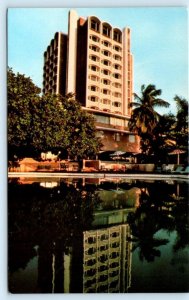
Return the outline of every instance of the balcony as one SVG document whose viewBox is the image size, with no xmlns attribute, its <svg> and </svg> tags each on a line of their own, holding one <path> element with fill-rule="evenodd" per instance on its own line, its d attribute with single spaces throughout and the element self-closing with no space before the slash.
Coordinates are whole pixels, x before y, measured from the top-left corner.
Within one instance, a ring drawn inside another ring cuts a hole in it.
<svg viewBox="0 0 189 300">
<path fill-rule="evenodd" d="M 88 96 L 91 97 L 91 96 L 98 97 L 99 96 L 99 92 L 97 89 L 96 91 L 90 90 L 88 87 Z M 97 102 L 98 104 L 98 101 L 94 101 Z M 89 98 L 89 100 L 90 100 L 90 99 Z"/>
<path fill-rule="evenodd" d="M 116 125 L 108 124 L 100 122 L 95 122 L 95 125 L 99 127 L 107 128 L 108 130 L 108 128 L 118 130 L 125 131 L 129 131 L 128 127 Z"/>
</svg>

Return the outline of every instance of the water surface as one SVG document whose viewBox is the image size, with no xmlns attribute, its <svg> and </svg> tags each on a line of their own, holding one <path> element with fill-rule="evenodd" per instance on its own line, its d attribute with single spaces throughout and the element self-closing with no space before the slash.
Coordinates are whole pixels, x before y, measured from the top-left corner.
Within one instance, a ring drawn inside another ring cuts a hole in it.
<svg viewBox="0 0 189 300">
<path fill-rule="evenodd" d="M 8 194 L 8 245 L 9 291 L 13 293 L 119 293 L 152 292 L 189 292 L 189 240 L 188 185 L 187 181 L 166 181 L 124 180 L 113 179 L 109 181 L 102 179 L 72 179 L 54 179 L 44 178 L 38 179 L 21 178 L 9 180 Z"/>
</svg>

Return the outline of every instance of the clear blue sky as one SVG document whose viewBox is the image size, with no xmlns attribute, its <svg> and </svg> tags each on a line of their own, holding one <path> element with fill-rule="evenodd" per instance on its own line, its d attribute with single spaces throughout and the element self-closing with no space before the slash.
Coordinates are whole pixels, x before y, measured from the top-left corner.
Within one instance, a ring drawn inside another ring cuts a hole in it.
<svg viewBox="0 0 189 300">
<path fill-rule="evenodd" d="M 188 98 L 188 51 L 187 47 L 188 43 L 187 38 L 187 9 L 180 7 L 174 8 L 168 7 L 122 8 L 75 8 L 79 16 L 86 17 L 90 15 L 97 15 L 101 20 L 109 22 L 112 26 L 121 28 L 130 27 L 132 36 L 131 43 L 131 47 L 134 58 L 134 91 L 139 94 L 141 85 L 152 83 L 158 88 L 162 89 L 162 98 L 170 102 L 171 107 L 161 111 L 164 112 L 175 111 L 175 107 L 173 99 L 176 94 L 185 98 Z M 11 8 L 8 12 L 8 65 L 13 68 L 14 72 L 22 73 L 31 78 L 36 85 L 42 88 L 43 60 L 43 53 L 57 30 L 67 33 L 68 27 L 68 8 Z"/>
</svg>

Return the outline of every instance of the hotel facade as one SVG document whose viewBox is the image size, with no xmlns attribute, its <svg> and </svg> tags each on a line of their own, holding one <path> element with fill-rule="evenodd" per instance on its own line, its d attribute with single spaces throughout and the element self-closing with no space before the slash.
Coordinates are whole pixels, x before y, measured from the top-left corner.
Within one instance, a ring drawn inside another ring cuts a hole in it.
<svg viewBox="0 0 189 300">
<path fill-rule="evenodd" d="M 139 147 L 138 137 L 128 129 L 128 123 L 131 111 L 128 106 L 132 100 L 133 88 L 133 57 L 130 50 L 131 37 L 130 28 L 124 28 L 122 31 L 118 28 L 113 28 L 109 23 L 100 21 L 96 16 L 90 16 L 86 19 L 79 17 L 75 11 L 70 11 L 68 21 L 68 34 L 57 32 L 51 42 L 44 54 L 43 93 L 54 93 L 64 95 L 70 93 L 74 93 L 77 100 L 87 112 L 93 114 L 97 131 L 97 136 L 101 138 L 103 146 L 102 150 L 106 151 L 109 150 L 113 151 L 118 150 L 132 152 L 139 152 Z"/>
</svg>

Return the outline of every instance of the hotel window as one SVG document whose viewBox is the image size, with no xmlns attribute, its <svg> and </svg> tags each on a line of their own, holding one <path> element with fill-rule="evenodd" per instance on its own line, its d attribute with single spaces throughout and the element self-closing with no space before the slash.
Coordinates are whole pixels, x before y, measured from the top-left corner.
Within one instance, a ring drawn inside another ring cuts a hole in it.
<svg viewBox="0 0 189 300">
<path fill-rule="evenodd" d="M 121 32 L 115 31 L 114 29 L 113 39 L 118 42 L 121 43 Z"/>
<path fill-rule="evenodd" d="M 88 99 L 93 102 L 98 102 L 98 98 L 95 96 L 89 96 Z"/>
<path fill-rule="evenodd" d="M 110 71 L 105 69 L 101 71 L 104 75 L 110 75 Z"/>
<path fill-rule="evenodd" d="M 115 64 L 114 67 L 115 69 L 120 70 L 121 70 L 121 66 L 119 64 Z"/>
<path fill-rule="evenodd" d="M 100 48 L 94 45 L 90 45 L 89 48 L 94 51 L 97 52 L 99 52 L 100 49 L 98 49 Z"/>
<path fill-rule="evenodd" d="M 103 24 L 103 32 L 102 30 L 103 35 L 105 35 L 109 37 L 110 37 L 111 31 L 111 30 L 110 26 Z"/>
<path fill-rule="evenodd" d="M 118 275 L 119 275 L 119 270 L 116 270 L 115 272 L 115 270 L 109 274 L 111 276 L 109 277 L 114 277 Z"/>
<path fill-rule="evenodd" d="M 102 83 L 105 85 L 110 85 L 110 80 L 104 79 L 103 78 Z"/>
<path fill-rule="evenodd" d="M 112 252 L 110 255 L 111 260 L 112 259 L 116 259 L 115 258 L 119 257 L 119 253 L 117 252 Z"/>
<path fill-rule="evenodd" d="M 114 84 L 113 82 L 113 86 L 117 88 L 121 88 L 122 87 L 120 83 L 115 82 Z"/>
<path fill-rule="evenodd" d="M 97 261 L 93 258 L 94 259 L 90 259 L 84 263 L 88 266 L 93 266 L 96 262 Z"/>
<path fill-rule="evenodd" d="M 104 99 L 102 100 L 103 104 L 108 105 L 110 105 L 110 100 L 108 99 Z"/>
<path fill-rule="evenodd" d="M 119 232 L 113 232 L 112 234 L 111 232 L 111 237 L 118 237 L 119 236 Z"/>
<path fill-rule="evenodd" d="M 99 71 L 99 68 L 98 67 L 94 65 L 90 65 L 89 68 L 93 71 Z"/>
<path fill-rule="evenodd" d="M 107 60 L 102 60 L 102 63 L 107 66 L 110 66 L 111 64 L 111 62 Z"/>
<path fill-rule="evenodd" d="M 121 103 L 117 101 L 116 101 L 112 103 L 114 107 L 121 107 Z"/>
<path fill-rule="evenodd" d="M 91 255 L 95 253 L 96 252 L 96 248 L 92 247 L 90 248 L 89 248 L 86 254 Z"/>
<path fill-rule="evenodd" d="M 96 62 L 100 61 L 99 60 L 99 58 L 97 56 L 93 55 L 92 56 L 91 54 L 90 59 Z"/>
<path fill-rule="evenodd" d="M 129 141 L 130 143 L 134 143 L 135 141 L 135 135 L 129 135 Z"/>
<path fill-rule="evenodd" d="M 110 117 L 106 116 L 98 115 L 94 115 L 94 116 L 96 120 L 96 122 L 107 124 L 110 124 Z"/>
<path fill-rule="evenodd" d="M 104 254 L 102 255 L 98 258 L 98 262 L 99 261 L 103 263 L 106 261 L 107 261 L 108 257 L 108 256 Z"/>
<path fill-rule="evenodd" d="M 111 55 L 111 53 L 110 52 L 106 50 L 102 50 L 102 53 L 106 56 L 110 57 Z"/>
<path fill-rule="evenodd" d="M 98 91 L 98 87 L 94 86 L 90 86 L 89 89 L 92 91 Z"/>
<path fill-rule="evenodd" d="M 99 22 L 95 21 L 97 20 L 91 19 L 91 25 L 90 23 L 91 26 L 90 27 L 91 29 L 96 31 L 99 32 Z"/>
<path fill-rule="evenodd" d="M 119 133 L 115 133 L 114 136 L 114 140 L 117 142 L 119 142 L 121 138 Z"/>
<path fill-rule="evenodd" d="M 105 245 L 100 246 L 99 250 L 102 251 L 104 251 L 108 249 L 108 245 L 107 244 Z"/>
<path fill-rule="evenodd" d="M 110 43 L 107 41 L 102 41 L 102 44 L 107 47 L 111 47 L 111 43 Z"/>
<path fill-rule="evenodd" d="M 90 35 L 90 39 L 95 42 L 99 42 L 100 40 L 97 36 L 93 35 Z"/>
<path fill-rule="evenodd" d="M 121 79 L 121 75 L 119 73 L 115 73 L 114 72 L 113 77 L 117 79 Z"/>
<path fill-rule="evenodd" d="M 115 92 L 114 91 L 114 95 L 113 93 L 114 97 L 120 98 L 121 97 L 121 93 Z"/>
<path fill-rule="evenodd" d="M 123 126 L 123 119 L 111 117 L 110 124 L 113 125 Z"/>
<path fill-rule="evenodd" d="M 93 75 L 89 75 L 89 79 L 93 81 L 97 81 L 98 83 L 99 79 L 97 76 Z"/>
<path fill-rule="evenodd" d="M 106 89 L 102 89 L 102 93 L 106 95 L 110 95 L 110 91 Z"/>
<path fill-rule="evenodd" d="M 114 50 L 118 52 L 121 52 L 122 48 L 118 46 L 114 46 Z"/>
<path fill-rule="evenodd" d="M 114 59 L 120 61 L 121 61 L 121 56 L 117 55 L 114 55 Z"/>
</svg>

